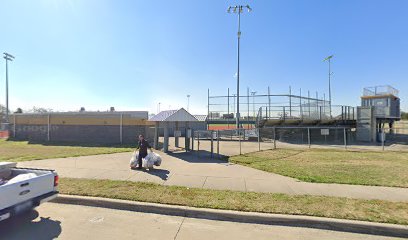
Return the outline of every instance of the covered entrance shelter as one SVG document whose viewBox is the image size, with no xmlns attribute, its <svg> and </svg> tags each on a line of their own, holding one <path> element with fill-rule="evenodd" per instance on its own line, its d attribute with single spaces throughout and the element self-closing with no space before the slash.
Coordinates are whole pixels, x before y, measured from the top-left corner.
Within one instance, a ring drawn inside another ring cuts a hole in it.
<svg viewBox="0 0 408 240">
<path fill-rule="evenodd" d="M 169 136 L 171 135 L 175 137 L 175 146 L 179 148 L 179 138 L 183 135 L 185 136 L 185 147 L 186 151 L 190 151 L 190 140 L 193 135 L 193 131 L 190 127 L 192 122 L 198 122 L 198 119 L 192 115 L 183 108 L 178 110 L 174 110 L 162 111 L 150 119 L 148 120 L 155 123 L 154 144 L 154 148 L 158 150 L 159 142 L 159 129 L 162 128 L 164 129 L 163 136 L 164 134 L 163 149 L 164 152 L 168 152 L 169 148 Z M 170 133 L 170 129 L 174 129 L 174 133 Z M 181 128 L 186 132 L 182 133 Z"/>
</svg>

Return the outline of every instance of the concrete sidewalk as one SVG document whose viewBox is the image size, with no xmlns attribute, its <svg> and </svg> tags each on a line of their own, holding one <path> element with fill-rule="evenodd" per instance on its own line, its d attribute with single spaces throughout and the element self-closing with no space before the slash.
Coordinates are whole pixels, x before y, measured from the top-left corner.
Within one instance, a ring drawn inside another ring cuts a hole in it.
<svg viewBox="0 0 408 240">
<path fill-rule="evenodd" d="M 304 194 L 343 197 L 363 199 L 376 199 L 392 201 L 408 201 L 408 188 L 400 188 L 369 186 L 334 184 L 308 183 L 291 178 L 258 170 L 243 166 L 208 158 L 198 158 L 196 154 L 190 153 L 178 153 L 166 154 L 159 152 L 163 160 L 162 166 L 158 167 L 151 171 L 137 171 L 129 169 L 129 161 L 132 153 L 124 153 L 56 159 L 40 160 L 19 163 L 18 167 L 29 167 L 55 169 L 61 177 L 139 181 L 150 182 L 166 185 L 173 185 L 200 188 L 227 190 L 261 192 L 282 193 L 294 195 Z"/>
<path fill-rule="evenodd" d="M 215 240 L 233 239 L 238 240 L 290 240 L 294 239 L 305 240 L 323 240 L 327 239 L 334 240 L 348 239 L 353 240 L 381 240 L 402 239 L 382 235 L 366 234 L 328 230 L 320 228 L 312 228 L 296 226 L 288 226 L 283 223 L 273 225 L 223 221 L 218 220 L 167 215 L 86 206 L 66 204 L 46 203 L 28 214 L 13 218 L 5 222 L 0 222 L 0 240 L 46 240 L 53 239 L 84 240 L 93 239 L 104 240 L 119 239 L 124 240 L 128 239 L 165 240 L 204 240 L 208 239 Z"/>
</svg>

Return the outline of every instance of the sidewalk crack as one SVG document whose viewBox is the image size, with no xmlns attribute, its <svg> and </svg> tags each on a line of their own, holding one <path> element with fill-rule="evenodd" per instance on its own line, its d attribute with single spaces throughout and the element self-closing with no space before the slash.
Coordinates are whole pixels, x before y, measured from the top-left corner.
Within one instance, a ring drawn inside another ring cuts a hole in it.
<svg viewBox="0 0 408 240">
<path fill-rule="evenodd" d="M 204 186 L 208 178 L 208 176 L 206 176 L 204 182 L 202 186 L 203 189 L 204 187 Z"/>
<path fill-rule="evenodd" d="M 178 229 L 174 238 L 174 240 L 176 240 L 179 233 L 181 229 L 182 225 L 183 225 L 186 218 L 187 217 L 183 217 L 183 219 Z"/>
</svg>

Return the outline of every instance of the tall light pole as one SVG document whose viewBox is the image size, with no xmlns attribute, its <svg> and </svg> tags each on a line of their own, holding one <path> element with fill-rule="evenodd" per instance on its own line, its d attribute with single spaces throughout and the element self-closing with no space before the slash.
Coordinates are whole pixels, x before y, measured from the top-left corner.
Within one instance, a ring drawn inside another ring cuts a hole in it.
<svg viewBox="0 0 408 240">
<path fill-rule="evenodd" d="M 233 107 L 233 111 L 235 114 L 235 105 L 236 99 L 235 101 L 236 95 L 237 94 L 233 94 L 233 102 L 234 100 Z"/>
<path fill-rule="evenodd" d="M 323 60 L 326 61 L 327 61 L 329 66 L 328 78 L 329 88 L 329 107 L 330 119 L 332 116 L 332 108 L 331 91 L 331 76 L 333 73 L 331 71 L 331 59 L 332 59 L 334 55 L 331 55 L 329 56 Z"/>
<path fill-rule="evenodd" d="M 189 113 L 189 102 L 190 96 L 188 93 L 187 98 L 188 101 L 187 106 L 187 110 Z"/>
<path fill-rule="evenodd" d="M 8 53 L 4 52 L 3 54 L 5 55 L 3 57 L 6 61 L 6 118 L 7 124 L 9 121 L 9 111 L 8 94 L 8 61 L 13 61 L 15 57 L 12 55 Z"/>
<path fill-rule="evenodd" d="M 237 36 L 238 40 L 237 55 L 237 102 L 236 121 L 236 125 L 237 129 L 240 128 L 240 124 L 239 119 L 240 119 L 239 102 L 239 90 L 240 70 L 240 39 L 241 35 L 240 26 L 240 17 L 242 12 L 243 14 L 243 10 L 247 8 L 248 12 L 252 11 L 252 10 L 249 5 L 244 6 L 242 5 L 235 5 L 237 6 L 232 6 L 228 7 L 227 12 L 231 14 L 231 11 L 238 14 L 238 29 Z"/>
<path fill-rule="evenodd" d="M 253 98 L 253 117 L 255 120 L 255 95 L 257 92 L 256 91 L 252 91 L 251 94 Z"/>
<path fill-rule="evenodd" d="M 158 102 L 158 106 L 157 113 L 159 113 L 160 112 L 160 108 L 161 102 Z"/>
</svg>

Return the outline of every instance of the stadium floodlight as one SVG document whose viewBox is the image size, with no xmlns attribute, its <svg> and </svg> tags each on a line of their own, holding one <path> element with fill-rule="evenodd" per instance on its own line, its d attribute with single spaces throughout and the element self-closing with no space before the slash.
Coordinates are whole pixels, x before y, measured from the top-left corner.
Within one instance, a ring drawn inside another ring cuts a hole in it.
<svg viewBox="0 0 408 240">
<path fill-rule="evenodd" d="M 9 120 L 9 112 L 8 89 L 8 61 L 13 61 L 15 57 L 12 55 L 6 52 L 2 53 L 5 55 L 3 57 L 6 61 L 6 121 L 8 124 Z"/>
<path fill-rule="evenodd" d="M 330 117 L 332 117 L 332 108 L 331 91 L 331 76 L 333 73 L 331 71 L 331 60 L 334 56 L 335 55 L 331 55 L 327 57 L 322 61 L 326 62 L 327 60 L 329 67 L 328 65 L 329 69 L 328 76 L 329 92 L 329 109 Z"/>
<path fill-rule="evenodd" d="M 251 9 L 249 5 L 244 6 L 242 5 L 237 5 L 235 6 L 230 6 L 227 10 L 228 13 L 231 13 L 231 9 L 233 10 L 232 12 L 238 14 L 238 29 L 237 36 L 238 40 L 237 53 L 237 98 L 236 120 L 236 125 L 237 129 L 240 128 L 240 120 L 239 101 L 239 93 L 240 67 L 240 39 L 241 35 L 240 26 L 240 21 L 241 13 L 243 13 L 243 10 L 247 8 L 248 12 L 252 11 L 252 7 Z"/>
<path fill-rule="evenodd" d="M 331 55 L 327 57 L 322 61 L 328 61 L 332 58 L 333 58 L 334 55 Z"/>
</svg>

